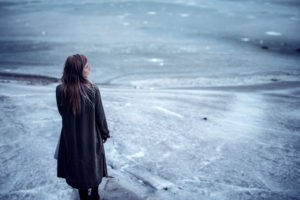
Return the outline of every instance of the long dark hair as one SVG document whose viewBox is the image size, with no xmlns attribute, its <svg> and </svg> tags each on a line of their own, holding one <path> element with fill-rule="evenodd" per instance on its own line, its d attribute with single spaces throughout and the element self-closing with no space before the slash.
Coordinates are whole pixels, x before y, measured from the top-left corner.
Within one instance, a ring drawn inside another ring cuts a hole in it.
<svg viewBox="0 0 300 200">
<path fill-rule="evenodd" d="M 93 95 L 93 90 L 94 84 L 87 79 L 83 76 L 83 71 L 84 67 L 87 63 L 87 57 L 81 54 L 76 54 L 68 57 L 65 62 L 64 67 L 63 75 L 61 79 L 62 83 L 61 89 L 63 92 L 65 101 L 70 109 L 71 109 L 74 115 L 79 114 L 81 111 L 81 96 L 85 103 L 92 103 L 89 93 Z"/>
</svg>

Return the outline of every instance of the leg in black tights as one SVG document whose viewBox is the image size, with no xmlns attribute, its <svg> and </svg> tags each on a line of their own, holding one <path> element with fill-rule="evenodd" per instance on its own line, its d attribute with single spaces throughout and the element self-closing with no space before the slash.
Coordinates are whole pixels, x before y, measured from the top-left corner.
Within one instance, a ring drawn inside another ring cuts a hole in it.
<svg viewBox="0 0 300 200">
<path fill-rule="evenodd" d="M 88 200 L 88 189 L 78 189 L 79 194 L 80 198 L 80 200 Z"/>
<path fill-rule="evenodd" d="M 91 195 L 91 200 L 100 200 L 100 197 L 98 192 L 98 188 L 99 184 L 98 186 L 92 188 Z"/>
</svg>

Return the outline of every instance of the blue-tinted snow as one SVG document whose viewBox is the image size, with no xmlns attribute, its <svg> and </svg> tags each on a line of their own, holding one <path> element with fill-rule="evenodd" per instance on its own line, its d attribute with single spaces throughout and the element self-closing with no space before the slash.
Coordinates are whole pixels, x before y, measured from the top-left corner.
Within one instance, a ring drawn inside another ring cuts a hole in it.
<svg viewBox="0 0 300 200">
<path fill-rule="evenodd" d="M 56 161 L 53 157 L 61 127 L 61 119 L 56 108 L 55 95 L 55 83 L 47 84 L 53 80 L 35 76 L 13 77 L 14 73 L 41 75 L 60 78 L 66 56 L 81 52 L 88 57 L 91 68 L 90 79 L 99 85 L 112 138 L 105 144 L 109 173 L 113 178 L 104 179 L 99 191 L 103 199 L 229 199 L 299 199 L 300 177 L 299 165 L 300 159 L 299 137 L 300 127 L 300 75 L 299 56 L 300 40 L 299 36 L 300 6 L 298 0 L 263 0 L 231 1 L 227 0 L 145 1 L 97 1 L 93 0 L 83 1 L 59 0 L 27 1 L 14 0 L 0 2 L 0 98 L 1 104 L 0 127 L 0 199 L 78 199 L 77 192 L 69 187 L 64 180 L 56 178 Z"/>
</svg>

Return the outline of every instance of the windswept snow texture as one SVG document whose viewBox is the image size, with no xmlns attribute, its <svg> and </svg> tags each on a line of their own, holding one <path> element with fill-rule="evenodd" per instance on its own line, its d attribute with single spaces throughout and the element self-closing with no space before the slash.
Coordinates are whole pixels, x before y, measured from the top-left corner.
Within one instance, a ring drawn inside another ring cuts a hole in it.
<svg viewBox="0 0 300 200">
<path fill-rule="evenodd" d="M 51 0 L 30 1 L 13 0 L 0 2 L 0 163 L 0 200 L 79 199 L 77 191 L 68 186 L 64 180 L 56 177 L 56 161 L 53 157 L 61 129 L 61 118 L 56 108 L 55 93 L 56 79 L 61 77 L 65 60 L 70 54 L 81 53 L 87 56 L 91 68 L 89 79 L 99 85 L 111 135 L 105 146 L 110 177 L 103 179 L 99 189 L 102 199 L 111 200 L 121 199 L 174 200 L 184 199 L 195 200 L 269 199 L 274 200 L 300 199 L 300 25 L 300 4 L 298 0 L 173 0 L 132 1 L 110 0 L 98 0 L 74 1 Z"/>
</svg>

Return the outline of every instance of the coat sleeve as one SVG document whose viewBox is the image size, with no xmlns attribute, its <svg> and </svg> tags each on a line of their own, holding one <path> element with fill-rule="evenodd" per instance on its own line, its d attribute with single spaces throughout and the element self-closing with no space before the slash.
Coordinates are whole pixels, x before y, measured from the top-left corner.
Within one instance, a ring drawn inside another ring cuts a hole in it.
<svg viewBox="0 0 300 200">
<path fill-rule="evenodd" d="M 60 115 L 62 115 L 62 107 L 61 103 L 60 99 L 61 101 L 59 94 L 59 84 L 56 88 L 56 97 L 57 107 Z"/>
<path fill-rule="evenodd" d="M 101 136 L 103 140 L 107 140 L 105 139 L 110 138 L 109 130 L 108 128 L 106 119 L 105 114 L 102 103 L 100 92 L 98 87 L 96 87 L 96 97 L 95 108 L 96 124 L 100 130 Z"/>
</svg>

